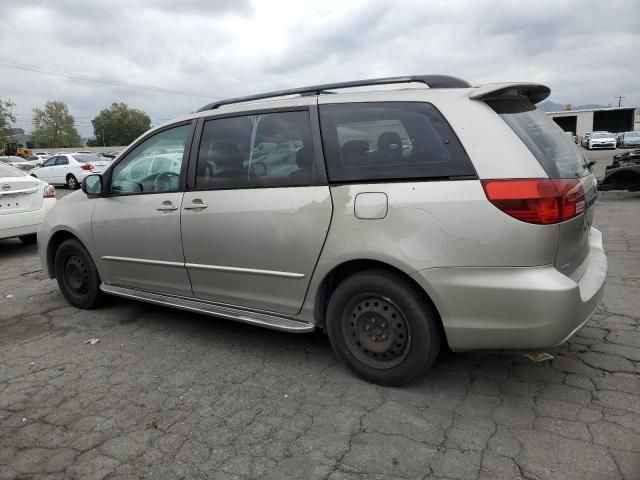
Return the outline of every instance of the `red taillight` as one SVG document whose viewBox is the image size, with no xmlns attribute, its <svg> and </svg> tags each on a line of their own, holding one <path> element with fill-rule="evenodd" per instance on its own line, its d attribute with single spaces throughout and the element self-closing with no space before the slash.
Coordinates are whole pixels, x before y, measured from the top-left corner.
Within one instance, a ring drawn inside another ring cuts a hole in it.
<svg viewBox="0 0 640 480">
<path fill-rule="evenodd" d="M 492 204 L 507 214 L 517 219 L 528 223 L 539 224 L 553 224 L 568 220 L 584 212 L 585 208 L 584 190 L 579 180 L 573 179 L 502 179 L 498 180 L 483 180 L 482 184 L 487 197 Z"/>
<path fill-rule="evenodd" d="M 43 198 L 55 198 L 56 196 L 56 194 L 55 187 L 51 185 L 47 185 L 44 190 L 43 194 Z"/>
<path fill-rule="evenodd" d="M 92 170 L 94 168 L 93 165 L 89 164 L 90 163 L 86 163 L 82 165 L 81 164 L 81 169 L 86 170 Z"/>
</svg>

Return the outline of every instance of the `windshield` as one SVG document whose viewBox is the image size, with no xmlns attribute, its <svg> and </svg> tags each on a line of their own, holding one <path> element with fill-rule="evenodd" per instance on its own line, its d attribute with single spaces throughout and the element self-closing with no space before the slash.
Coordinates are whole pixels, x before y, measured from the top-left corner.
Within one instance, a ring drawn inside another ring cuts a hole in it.
<svg viewBox="0 0 640 480">
<path fill-rule="evenodd" d="M 25 176 L 27 175 L 23 173 L 17 169 L 12 167 L 12 166 L 6 164 L 0 163 L 0 178 L 19 177 Z"/>
<path fill-rule="evenodd" d="M 527 100 L 511 98 L 492 100 L 487 102 L 518 136 L 536 158 L 550 178 L 573 178 L 587 176 L 590 172 L 584 157 L 577 148 L 575 144 L 563 131 L 559 126 Z"/>
<path fill-rule="evenodd" d="M 592 134 L 592 138 L 609 138 L 613 137 L 613 134 L 606 132 L 597 132 L 599 133 L 594 133 Z"/>
<path fill-rule="evenodd" d="M 75 154 L 71 156 L 76 160 L 76 161 L 84 163 L 92 162 L 101 161 L 102 159 L 96 155 L 86 154 Z"/>
</svg>

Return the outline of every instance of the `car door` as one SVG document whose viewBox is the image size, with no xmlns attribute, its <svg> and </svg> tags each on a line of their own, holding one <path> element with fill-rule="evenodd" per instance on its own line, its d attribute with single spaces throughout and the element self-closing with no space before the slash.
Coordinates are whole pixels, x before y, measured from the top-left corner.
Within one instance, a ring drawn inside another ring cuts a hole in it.
<svg viewBox="0 0 640 480">
<path fill-rule="evenodd" d="M 61 155 L 56 157 L 56 161 L 54 167 L 52 168 L 53 172 L 52 171 L 53 182 L 57 184 L 62 184 L 66 183 L 66 176 L 68 172 L 69 168 L 69 158 L 65 155 Z"/>
<path fill-rule="evenodd" d="M 317 115 L 305 107 L 297 110 L 270 113 L 262 112 L 205 120 L 199 140 L 195 141 L 189 177 L 192 190 L 185 192 L 182 211 L 182 238 L 186 265 L 195 297 L 214 302 L 287 314 L 296 314 L 300 309 L 329 228 L 332 204 L 324 170 L 318 136 L 314 135 L 311 125 L 317 126 Z"/>
<path fill-rule="evenodd" d="M 154 133 L 140 142 L 115 164 L 105 175 L 105 185 L 106 195 L 97 199 L 92 219 L 92 232 L 103 282 L 113 285 L 184 296 L 191 296 L 191 287 L 184 263 L 180 230 L 180 207 L 182 202 L 186 165 L 194 126 L 189 122 L 168 127 Z"/>
<path fill-rule="evenodd" d="M 58 157 L 55 156 L 48 159 L 43 163 L 42 167 L 37 170 L 35 174 L 38 178 L 46 182 L 50 183 L 54 183 L 53 179 L 53 175 L 56 161 Z"/>
</svg>

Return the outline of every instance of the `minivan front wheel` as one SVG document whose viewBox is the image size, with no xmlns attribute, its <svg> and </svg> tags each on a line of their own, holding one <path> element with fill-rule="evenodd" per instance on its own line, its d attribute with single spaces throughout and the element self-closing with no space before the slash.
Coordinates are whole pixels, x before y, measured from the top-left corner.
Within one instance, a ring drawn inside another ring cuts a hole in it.
<svg viewBox="0 0 640 480">
<path fill-rule="evenodd" d="M 66 300 L 74 306 L 85 309 L 91 309 L 98 305 L 102 295 L 100 288 L 100 279 L 96 268 L 88 252 L 78 240 L 70 239 L 63 242 L 56 252 L 54 265 L 56 277 L 61 291 Z"/>
<path fill-rule="evenodd" d="M 439 351 L 441 340 L 439 319 L 436 311 L 416 286 L 401 275 L 381 270 L 368 270 L 351 276 L 338 285 L 331 297 L 327 311 L 326 327 L 331 343 L 337 357 L 357 374 L 373 382 L 388 385 L 400 385 L 411 381 L 432 365 Z"/>
</svg>

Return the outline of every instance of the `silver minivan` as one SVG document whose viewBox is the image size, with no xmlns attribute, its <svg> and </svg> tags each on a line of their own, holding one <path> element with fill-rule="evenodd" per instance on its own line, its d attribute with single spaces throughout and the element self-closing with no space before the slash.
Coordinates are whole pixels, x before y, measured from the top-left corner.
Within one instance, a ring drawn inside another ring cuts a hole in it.
<svg viewBox="0 0 640 480">
<path fill-rule="evenodd" d="M 43 223 L 38 239 L 41 262 L 71 305 L 93 309 L 109 294 L 292 332 L 326 331 L 336 355 L 358 375 L 380 384 L 397 385 L 410 381 L 431 366 L 443 341 L 453 350 L 536 350 L 561 344 L 586 323 L 602 297 L 607 268 L 601 233 L 592 227 L 596 182 L 590 166 L 571 140 L 535 106 L 551 92 L 539 84 L 505 83 L 474 87 L 455 77 L 429 75 L 355 81 L 301 88 L 215 102 L 194 113 L 148 131 L 123 152 L 103 174 L 87 176 L 81 190 L 62 199 Z M 361 90 L 365 87 L 414 82 L 424 88 Z"/>
</svg>

